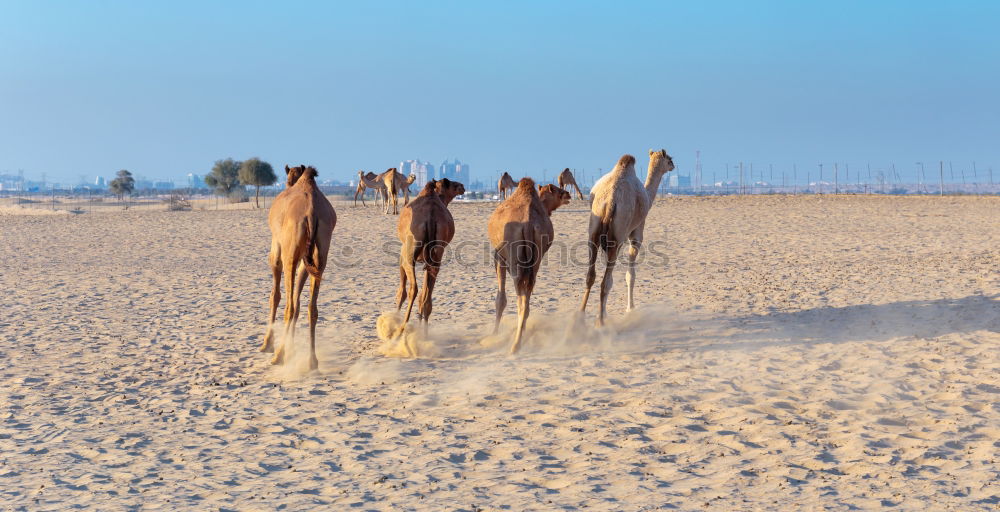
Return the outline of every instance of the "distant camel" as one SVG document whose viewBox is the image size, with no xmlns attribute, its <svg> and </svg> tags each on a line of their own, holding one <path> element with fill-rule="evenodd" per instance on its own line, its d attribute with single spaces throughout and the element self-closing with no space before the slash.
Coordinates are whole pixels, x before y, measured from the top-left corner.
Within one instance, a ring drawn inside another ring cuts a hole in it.
<svg viewBox="0 0 1000 512">
<path fill-rule="evenodd" d="M 359 179 L 354 198 L 355 207 L 360 194 L 363 206 L 367 206 L 364 201 L 365 192 L 368 188 L 363 181 Z M 363 171 L 359 171 L 359 175 L 363 175 L 367 180 L 372 181 L 376 179 L 377 175 L 373 172 L 363 173 Z M 376 207 L 378 202 L 379 194 L 379 190 L 374 190 L 376 197 Z"/>
<path fill-rule="evenodd" d="M 550 216 L 556 208 L 569 203 L 571 197 L 568 192 L 554 185 L 540 186 L 536 193 L 534 181 L 527 177 L 521 179 L 516 189 L 509 198 L 500 204 L 491 216 L 488 223 L 488 234 L 494 250 L 494 257 L 499 289 L 496 298 L 496 318 L 494 333 L 499 330 L 500 321 L 506 305 L 506 272 L 510 271 L 518 298 L 518 323 L 513 343 L 510 349 L 511 354 L 516 353 L 520 347 L 525 326 L 529 313 L 529 304 L 543 257 L 551 245 L 554 237 L 554 231 Z"/>
<path fill-rule="evenodd" d="M 517 185 L 512 178 L 507 172 L 504 172 L 500 179 L 498 181 L 498 191 L 501 200 L 505 200 L 508 194 L 507 190 L 513 190 Z"/>
<path fill-rule="evenodd" d="M 393 214 L 399 214 L 398 205 L 397 194 L 389 192 L 401 190 L 404 185 L 402 174 L 398 173 L 395 168 L 391 168 L 386 171 L 376 176 L 375 180 L 370 180 L 359 174 L 359 180 L 367 187 L 381 191 L 385 196 L 385 202 L 384 213 L 389 214 L 389 199 L 391 199 L 393 210 Z"/>
<path fill-rule="evenodd" d="M 391 168 L 373 178 L 359 175 L 359 183 L 367 187 L 376 189 L 376 193 L 382 196 L 384 207 L 384 213 L 388 214 L 389 203 L 388 202 L 390 197 L 393 209 L 393 214 L 398 214 L 398 195 L 403 192 L 404 198 L 404 206 L 409 203 L 409 187 L 416 179 L 416 175 L 412 174 L 407 177 L 398 172 L 395 168 Z"/>
<path fill-rule="evenodd" d="M 410 192 L 409 187 L 416 181 L 416 174 L 410 174 L 409 176 L 405 176 L 394 169 L 395 175 L 394 183 L 395 182 L 397 188 L 394 195 L 398 195 L 401 191 L 404 195 L 404 206 L 408 204 L 410 200 Z"/>
<path fill-rule="evenodd" d="M 414 303 L 417 298 L 418 288 L 415 272 L 415 263 L 424 262 L 425 277 L 423 290 L 419 298 L 419 318 L 426 333 L 429 316 L 432 310 L 432 293 L 443 258 L 444 250 L 453 238 L 455 231 L 454 220 L 447 206 L 455 196 L 463 194 L 465 190 L 463 184 L 446 179 L 428 182 L 416 198 L 402 209 L 399 219 L 397 233 L 402 245 L 400 255 L 400 283 L 397 295 L 397 310 L 401 309 L 404 302 L 409 295 L 409 303 L 405 318 L 392 338 L 399 337 L 403 332 L 411 316 Z"/>
<path fill-rule="evenodd" d="M 562 188 L 568 191 L 570 185 L 575 188 L 580 200 L 583 200 L 583 195 L 572 173 L 569 168 L 565 168 L 558 176 L 557 180 L 560 188 Z"/>
<path fill-rule="evenodd" d="M 293 348 L 295 328 L 300 309 L 300 297 L 307 276 L 311 276 L 309 306 L 310 350 L 309 369 L 319 368 L 315 350 L 315 330 L 318 317 L 317 301 L 322 275 L 325 269 L 333 231 L 336 224 L 336 214 L 331 204 L 317 186 L 315 178 L 318 174 L 315 168 L 302 165 L 291 169 L 286 164 L 287 188 L 276 197 L 269 212 L 268 221 L 272 236 L 269 263 L 273 276 L 273 286 L 270 298 L 268 323 L 261 352 L 274 352 L 274 339 L 273 324 L 281 296 L 280 286 L 283 271 L 286 279 L 285 335 L 271 362 L 278 365 L 285 361 L 286 346 L 290 358 Z"/>
<path fill-rule="evenodd" d="M 613 272 L 619 249 L 628 243 L 627 294 L 627 311 L 634 309 L 633 293 L 634 289 L 636 260 L 643 238 L 645 220 L 654 201 L 657 189 L 663 176 L 674 169 L 674 164 L 670 156 L 663 149 L 659 151 L 649 150 L 650 160 L 645 184 L 639 181 L 634 168 L 636 158 L 627 154 L 622 156 L 612 171 L 600 179 L 592 191 L 591 214 L 589 228 L 589 264 L 584 295 L 580 310 L 584 313 L 596 276 L 595 265 L 599 248 L 606 253 L 607 265 L 601 286 L 600 307 L 596 325 L 603 326 L 607 299 L 613 283 Z"/>
</svg>

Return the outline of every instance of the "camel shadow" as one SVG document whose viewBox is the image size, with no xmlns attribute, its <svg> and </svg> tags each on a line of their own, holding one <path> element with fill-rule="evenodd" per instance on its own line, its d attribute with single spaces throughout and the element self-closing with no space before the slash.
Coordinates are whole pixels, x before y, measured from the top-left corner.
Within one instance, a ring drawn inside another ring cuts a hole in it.
<svg viewBox="0 0 1000 512">
<path fill-rule="evenodd" d="M 902 301 L 884 304 L 869 304 L 840 307 L 824 307 L 792 312 L 783 312 L 746 316 L 725 322 L 729 336 L 708 336 L 710 345 L 703 348 L 750 348 L 779 345 L 825 343 L 840 343 L 854 341 L 885 341 L 902 337 L 930 338 L 984 330 L 1000 334 L 1000 295 L 971 295 L 961 298 Z"/>
</svg>

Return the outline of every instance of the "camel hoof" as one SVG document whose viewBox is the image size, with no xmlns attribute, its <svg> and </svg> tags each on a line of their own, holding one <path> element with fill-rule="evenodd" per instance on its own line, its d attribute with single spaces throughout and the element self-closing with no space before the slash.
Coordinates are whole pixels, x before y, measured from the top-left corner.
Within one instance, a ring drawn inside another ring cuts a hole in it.
<svg viewBox="0 0 1000 512">
<path fill-rule="evenodd" d="M 280 352 L 276 353 L 274 357 L 270 360 L 270 364 L 273 365 L 282 365 L 284 362 L 284 354 Z"/>
<path fill-rule="evenodd" d="M 309 364 L 309 369 L 310 371 L 314 371 L 318 370 L 318 362 L 317 358 L 311 356 Z"/>
<path fill-rule="evenodd" d="M 274 351 L 274 346 L 273 339 L 274 341 L 273 333 L 269 332 L 265 334 L 264 343 L 259 347 L 259 352 L 270 353 Z"/>
</svg>

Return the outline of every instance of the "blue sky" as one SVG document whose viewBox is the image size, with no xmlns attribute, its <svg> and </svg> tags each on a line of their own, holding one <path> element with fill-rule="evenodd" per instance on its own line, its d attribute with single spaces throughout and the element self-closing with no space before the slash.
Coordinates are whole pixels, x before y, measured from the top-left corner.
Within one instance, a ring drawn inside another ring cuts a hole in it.
<svg viewBox="0 0 1000 512">
<path fill-rule="evenodd" d="M 705 178 L 741 161 L 762 167 L 816 169 L 818 163 L 883 167 L 894 161 L 902 174 L 913 176 L 916 162 L 952 161 L 961 166 L 1000 167 L 1000 32 L 1000 1 L 721 2 L 67 2 L 0 1 L 0 172 L 24 169 L 27 175 L 76 182 L 79 176 L 109 175 L 124 167 L 143 177 L 177 179 L 190 172 L 205 173 L 217 158 L 259 156 L 278 166 L 300 162 L 316 165 L 322 176 L 349 179 L 359 169 L 379 171 L 412 157 L 438 163 L 456 157 L 471 165 L 474 177 L 493 179 L 495 169 L 547 177 L 564 167 L 606 172 L 623 152 L 635 153 L 644 165 L 647 148 L 667 148 L 683 173 L 693 167 L 695 150 L 701 150 Z"/>
</svg>

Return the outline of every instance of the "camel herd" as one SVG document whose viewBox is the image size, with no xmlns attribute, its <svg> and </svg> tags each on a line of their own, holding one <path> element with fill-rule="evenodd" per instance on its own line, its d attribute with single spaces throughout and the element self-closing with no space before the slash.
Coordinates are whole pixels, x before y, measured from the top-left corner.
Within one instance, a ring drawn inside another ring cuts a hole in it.
<svg viewBox="0 0 1000 512">
<path fill-rule="evenodd" d="M 287 187 L 274 200 L 268 218 L 272 239 L 269 261 L 273 276 L 268 323 L 261 352 L 274 352 L 271 364 L 281 364 L 290 356 L 300 304 L 300 296 L 307 277 L 311 277 L 309 309 L 310 343 L 309 369 L 318 369 L 315 347 L 315 329 L 318 316 L 317 299 L 336 220 L 336 212 L 316 184 L 317 169 L 305 165 L 286 167 Z M 446 248 L 455 235 L 455 224 L 448 207 L 454 198 L 465 193 L 464 184 L 446 179 L 429 181 L 411 203 L 408 191 L 416 176 L 405 177 L 393 167 L 381 174 L 359 172 L 359 183 L 355 198 L 367 188 L 375 190 L 387 214 L 390 200 L 394 212 L 399 212 L 397 235 L 400 241 L 400 283 L 396 297 L 397 312 L 409 299 L 404 321 L 390 336 L 398 339 L 407 327 L 415 302 L 418 306 L 418 320 L 425 334 L 432 309 L 432 295 Z M 530 308 L 529 302 L 543 259 L 555 236 L 550 214 L 572 198 L 566 188 L 573 185 L 580 199 L 584 198 L 568 168 L 558 176 L 558 185 L 538 185 L 529 177 L 516 182 L 505 172 L 497 185 L 504 199 L 488 220 L 488 236 L 493 249 L 498 284 L 494 333 L 498 332 L 506 301 L 506 275 L 510 273 L 518 300 L 518 320 L 510 350 L 513 355 L 520 349 Z M 651 151 L 645 183 L 636 176 L 634 156 L 623 154 L 612 171 L 600 178 L 591 190 L 591 212 L 588 230 L 589 254 L 586 284 L 580 311 L 585 312 L 591 289 L 596 279 L 596 262 L 599 252 L 604 252 L 607 265 L 601 284 L 598 327 L 605 323 L 607 297 L 613 284 L 613 273 L 620 251 L 627 250 L 627 311 L 634 309 L 634 289 L 637 258 L 643 238 L 644 224 L 663 176 L 675 168 L 672 160 L 665 150 Z M 283 342 L 275 349 L 274 320 L 280 300 L 282 275 L 285 279 L 286 299 Z M 424 288 L 419 290 L 416 274 L 416 263 L 424 264 Z M 405 198 L 402 210 L 398 210 L 397 195 L 402 192 Z"/>
</svg>

